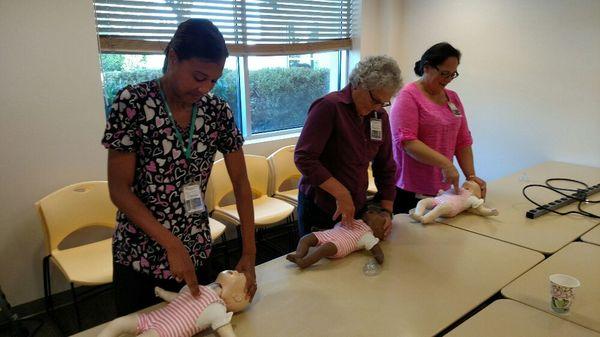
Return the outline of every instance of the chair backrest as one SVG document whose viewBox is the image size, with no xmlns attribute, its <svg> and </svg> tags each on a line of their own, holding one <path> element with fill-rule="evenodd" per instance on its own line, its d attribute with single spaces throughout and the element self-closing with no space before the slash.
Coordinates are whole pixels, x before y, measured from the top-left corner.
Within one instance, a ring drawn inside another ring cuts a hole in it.
<svg viewBox="0 0 600 337">
<path fill-rule="evenodd" d="M 116 222 L 116 213 L 117 209 L 112 202 L 109 195 L 108 184 L 106 181 L 88 181 L 71 185 L 60 189 L 52 193 L 35 203 L 36 208 L 41 221 L 46 233 L 47 239 L 48 252 L 56 249 L 61 242 L 70 234 L 82 228 L 94 226 L 101 226 L 111 228 L 115 228 Z"/>
<path fill-rule="evenodd" d="M 210 212 L 216 206 L 222 206 L 222 200 L 233 192 L 233 187 L 228 173 L 226 168 L 224 158 L 214 162 L 205 195 L 205 202 Z M 254 198 L 267 194 L 269 182 L 269 166 L 266 157 L 254 155 L 245 155 L 245 160 L 248 178 L 252 192 Z"/>
<path fill-rule="evenodd" d="M 291 179 L 299 179 L 301 175 L 294 162 L 294 155 L 295 145 L 290 145 L 281 148 L 276 151 L 267 158 L 271 171 L 271 179 L 269 187 L 269 196 L 281 191 L 280 190 L 283 183 Z"/>
<path fill-rule="evenodd" d="M 253 194 L 257 197 L 264 195 L 267 195 L 268 191 L 269 180 L 270 174 L 269 165 L 266 157 L 262 156 L 254 155 L 245 155 L 245 160 L 250 184 Z"/>
<path fill-rule="evenodd" d="M 233 187 L 227 171 L 224 159 L 219 159 L 213 163 L 208 183 L 206 192 L 204 197 L 206 206 L 209 212 L 213 210 L 215 206 L 219 205 L 222 199 L 233 191 Z"/>
</svg>

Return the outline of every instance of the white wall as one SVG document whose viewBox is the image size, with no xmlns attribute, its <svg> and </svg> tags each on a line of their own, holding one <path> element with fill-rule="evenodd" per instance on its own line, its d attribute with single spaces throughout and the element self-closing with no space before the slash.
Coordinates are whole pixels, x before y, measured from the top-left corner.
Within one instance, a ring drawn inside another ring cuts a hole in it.
<svg viewBox="0 0 600 337">
<path fill-rule="evenodd" d="M 2 158 L 0 162 L 0 264 L 0 283 L 11 304 L 16 305 L 43 297 L 41 262 L 45 254 L 43 232 L 33 207 L 34 202 L 49 193 L 65 185 L 84 180 L 106 179 L 106 153 L 100 143 L 104 125 L 104 115 L 98 50 L 92 1 L 57 0 L 53 1 L 37 0 L 20 1 L 0 0 L 0 132 L 1 136 L 0 151 Z M 297 137 L 283 140 L 249 145 L 244 148 L 247 153 L 267 155 L 279 147 L 295 143 Z M 67 286 L 58 272 L 54 272 L 54 291 L 65 290 Z"/>
<path fill-rule="evenodd" d="M 3 271 L 0 275 L 0 284 L 13 305 L 43 297 L 41 262 L 44 255 L 43 233 L 32 204 L 46 194 L 60 187 L 80 180 L 105 179 L 105 152 L 99 144 L 104 123 L 96 35 L 91 1 L 56 0 L 15 1 L 1 0 L 0 5 L 0 132 L 1 136 L 0 151 L 2 156 L 0 180 L 0 263 Z"/>
<path fill-rule="evenodd" d="M 389 29 L 382 31 L 379 35 L 397 38 L 401 46 L 399 61 L 407 82 L 417 79 L 412 70 L 415 62 L 429 46 L 441 41 L 448 41 L 462 51 L 463 57 L 459 68 L 460 76 L 448 87 L 458 92 L 463 102 L 473 135 L 476 166 L 481 176 L 492 179 L 545 160 L 558 160 L 600 167 L 600 52 L 600 1 L 594 0 L 561 1 L 557 0 L 510 0 L 496 1 L 466 0 L 403 0 L 399 15 L 387 21 Z M 397 6 L 398 0 L 384 0 L 389 4 Z"/>
</svg>

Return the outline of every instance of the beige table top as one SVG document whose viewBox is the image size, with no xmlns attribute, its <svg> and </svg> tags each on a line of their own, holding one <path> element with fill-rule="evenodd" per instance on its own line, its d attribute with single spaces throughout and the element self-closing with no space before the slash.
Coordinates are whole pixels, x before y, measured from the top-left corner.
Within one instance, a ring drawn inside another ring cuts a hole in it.
<svg viewBox="0 0 600 337">
<path fill-rule="evenodd" d="M 593 330 L 600 332 L 600 246 L 579 242 L 575 242 L 568 245 L 511 283 L 501 291 L 504 296 L 558 316 L 563 319 L 568 320 Z M 568 315 L 554 314 L 550 307 L 549 282 L 548 277 L 556 273 L 567 274 L 575 277 L 580 280 L 582 286 L 575 290 L 575 299 Z"/>
<path fill-rule="evenodd" d="M 394 229 L 389 240 L 382 244 L 386 259 L 381 273 L 374 277 L 363 276 L 362 268 L 369 257 L 368 253 L 355 253 L 341 260 L 323 260 L 302 272 L 282 257 L 257 267 L 259 291 L 252 306 L 246 311 L 235 316 L 233 322 L 237 336 L 291 337 L 298 336 L 354 336 L 423 336 L 432 335 L 442 330 L 484 301 L 517 276 L 543 259 L 542 254 L 443 225 L 423 226 L 409 221 L 405 215 L 397 215 L 394 221 Z"/>
<path fill-rule="evenodd" d="M 590 167 L 558 162 L 547 162 L 518 172 L 509 176 L 488 183 L 488 194 L 486 198 L 486 205 L 498 209 L 500 214 L 494 217 L 482 217 L 465 212 L 453 218 L 445 219 L 439 219 L 440 222 L 528 248 L 544 253 L 553 253 L 578 238 L 587 231 L 598 224 L 599 220 L 574 214 L 562 216 L 553 213 L 549 213 L 535 219 L 529 219 L 525 217 L 525 212 L 536 207 L 524 198 L 521 191 L 526 184 L 543 184 L 547 178 L 561 177 L 579 180 L 591 185 L 600 183 L 600 168 Z M 531 188 L 526 191 L 530 197 L 542 204 L 556 200 L 563 196 L 550 191 L 539 188 Z M 586 205 L 583 209 L 595 213 L 600 213 L 600 204 Z M 570 188 L 582 187 L 574 183 L 554 182 L 554 186 Z M 563 212 L 576 210 L 576 202 L 557 211 Z"/>
<path fill-rule="evenodd" d="M 599 225 L 594 228 L 582 236 L 581 235 L 581 240 L 598 245 L 600 245 L 600 225 Z"/>
<path fill-rule="evenodd" d="M 600 334 L 588 329 L 512 300 L 503 299 L 496 301 L 489 305 L 446 335 L 446 337 L 503 337 L 507 336 L 516 337 L 565 337 L 569 336 L 586 337 L 600 337 Z"/>
<path fill-rule="evenodd" d="M 369 258 L 368 252 L 358 252 L 339 260 L 323 260 L 303 271 L 282 257 L 258 266 L 256 271 L 259 289 L 252 305 L 244 312 L 234 315 L 232 322 L 237 335 L 241 337 L 348 336 L 423 336 L 434 335 L 480 304 L 524 272 L 543 260 L 543 254 L 444 225 L 436 224 L 426 226 L 410 222 L 406 215 L 396 215 L 391 238 L 382 244 L 386 260 L 379 275 L 372 277 L 363 275 L 362 268 Z M 76 335 L 80 337 L 93 336 L 100 328 Z"/>
</svg>

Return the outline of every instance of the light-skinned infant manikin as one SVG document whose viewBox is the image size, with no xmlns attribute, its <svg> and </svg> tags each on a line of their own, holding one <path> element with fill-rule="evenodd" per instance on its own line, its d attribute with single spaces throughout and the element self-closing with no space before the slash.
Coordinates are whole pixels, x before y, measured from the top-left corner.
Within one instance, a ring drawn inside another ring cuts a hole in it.
<svg viewBox="0 0 600 337">
<path fill-rule="evenodd" d="M 157 287 L 154 292 L 169 304 L 151 312 L 143 313 L 136 313 L 118 318 L 110 322 L 97 337 L 116 337 L 126 333 L 142 337 L 189 337 L 209 327 L 213 329 L 220 337 L 236 337 L 230 322 L 233 313 L 244 309 L 251 302 L 245 291 L 246 279 L 245 275 L 236 271 L 227 270 L 220 273 L 215 282 L 205 286 L 199 286 L 200 294 L 196 297 L 192 296 L 187 286 L 183 287 L 179 293 L 170 292 Z"/>
<path fill-rule="evenodd" d="M 460 189 L 459 194 L 455 194 L 453 188 L 445 191 L 440 190 L 437 197 L 421 199 L 417 204 L 415 209 L 410 211 L 410 216 L 414 219 L 425 224 L 433 222 L 437 217 L 453 217 L 464 211 L 468 211 L 475 214 L 483 216 L 493 216 L 498 215 L 498 210 L 488 208 L 483 205 L 484 201 L 481 197 L 481 190 L 479 185 L 473 181 L 466 181 Z"/>
<path fill-rule="evenodd" d="M 305 268 L 326 257 L 331 258 L 341 258 L 357 250 L 364 249 L 369 250 L 373 255 L 379 264 L 383 264 L 384 255 L 378 243 L 384 236 L 384 225 L 389 214 L 377 208 L 371 208 L 364 213 L 361 220 L 354 220 L 352 226 L 348 227 L 338 223 L 331 229 L 311 233 L 302 237 L 299 242 L 295 253 L 288 254 L 286 257 L 289 261 L 293 262 L 301 268 Z M 309 252 L 309 248 L 314 246 L 318 247 Z"/>
</svg>

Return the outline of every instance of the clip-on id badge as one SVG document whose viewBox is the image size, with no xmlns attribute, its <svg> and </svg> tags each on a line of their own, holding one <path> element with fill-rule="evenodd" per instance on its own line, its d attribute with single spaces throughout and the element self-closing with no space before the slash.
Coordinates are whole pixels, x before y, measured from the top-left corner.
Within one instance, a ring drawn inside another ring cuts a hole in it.
<svg viewBox="0 0 600 337">
<path fill-rule="evenodd" d="M 200 182 L 192 182 L 183 186 L 183 190 L 184 206 L 186 213 L 186 215 L 190 215 L 196 213 L 204 211 L 205 207 L 200 188 Z"/>
<path fill-rule="evenodd" d="M 451 110 L 455 116 L 459 117 L 461 116 L 461 112 L 460 111 L 454 103 L 450 102 L 448 102 L 448 106 Z"/>
<path fill-rule="evenodd" d="M 382 123 L 381 119 L 377 118 L 377 112 L 375 112 L 375 118 L 370 119 L 370 136 L 371 140 L 381 141 L 382 139 Z"/>
</svg>

